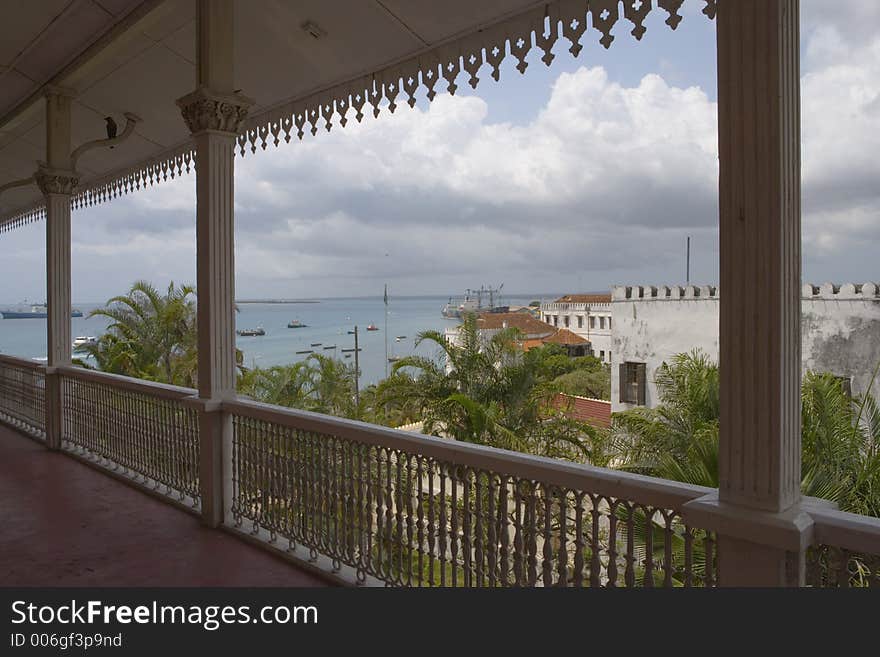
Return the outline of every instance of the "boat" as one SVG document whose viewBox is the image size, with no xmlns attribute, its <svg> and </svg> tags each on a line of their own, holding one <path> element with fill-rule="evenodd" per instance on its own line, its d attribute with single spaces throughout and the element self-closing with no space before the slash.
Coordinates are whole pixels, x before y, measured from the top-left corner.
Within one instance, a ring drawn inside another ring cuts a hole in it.
<svg viewBox="0 0 880 657">
<path fill-rule="evenodd" d="M 73 341 L 72 346 L 74 351 L 82 350 L 86 347 L 92 345 L 96 345 L 98 342 L 98 338 L 94 336 L 77 336 Z"/>
<path fill-rule="evenodd" d="M 310 346 L 313 347 L 321 346 L 323 344 L 321 343 L 310 343 Z"/>
<path fill-rule="evenodd" d="M 307 327 L 307 325 L 302 322 L 298 319 L 297 319 L 290 321 L 287 326 L 289 328 L 300 328 Z"/>
<path fill-rule="evenodd" d="M 349 330 L 347 333 L 350 335 L 353 335 L 357 332 L 353 330 Z"/>
<path fill-rule="evenodd" d="M 369 324 L 366 328 L 367 331 L 377 331 L 380 329 L 377 327 L 373 324 Z"/>
<path fill-rule="evenodd" d="M 396 340 L 401 341 L 399 340 L 403 340 L 407 338 L 407 336 L 403 335 L 399 335 L 401 336 L 396 336 Z"/>
<path fill-rule="evenodd" d="M 351 348 L 345 348 L 340 351 L 344 353 L 359 351 L 357 352 L 363 351 L 362 347 L 357 349 Z"/>
<path fill-rule="evenodd" d="M 243 337 L 261 336 L 265 335 L 265 331 L 262 327 L 258 327 L 253 329 L 241 329 L 236 331 L 236 334 Z"/>
<path fill-rule="evenodd" d="M 469 313 L 492 312 L 498 313 L 509 311 L 509 306 L 503 306 L 496 303 L 501 297 L 502 284 L 498 289 L 482 286 L 478 290 L 467 289 L 464 298 L 457 302 L 450 297 L 448 303 L 442 308 L 441 313 L 444 318 L 458 319 Z M 484 299 L 489 302 L 484 304 Z"/>
<path fill-rule="evenodd" d="M 392 356 L 388 357 L 388 363 L 393 363 L 398 361 L 402 359 L 401 358 L 400 356 Z"/>
<path fill-rule="evenodd" d="M 351 358 L 351 354 L 350 353 L 346 353 L 345 355 L 344 353 L 344 358 Z"/>
<path fill-rule="evenodd" d="M 322 349 L 327 350 L 335 349 L 337 348 L 336 345 L 326 345 L 322 347 L 324 348 Z"/>
<path fill-rule="evenodd" d="M 297 351 L 294 353 L 299 354 L 311 354 L 314 352 L 311 350 L 300 350 L 302 351 Z"/>
<path fill-rule="evenodd" d="M 29 311 L 21 310 L 14 310 L 8 309 L 0 310 L 0 316 L 4 319 L 16 319 L 39 318 L 44 319 L 48 317 L 48 309 L 46 304 L 37 304 L 31 306 Z M 79 310 L 74 308 L 71 312 L 71 317 L 83 317 L 83 313 Z"/>
</svg>

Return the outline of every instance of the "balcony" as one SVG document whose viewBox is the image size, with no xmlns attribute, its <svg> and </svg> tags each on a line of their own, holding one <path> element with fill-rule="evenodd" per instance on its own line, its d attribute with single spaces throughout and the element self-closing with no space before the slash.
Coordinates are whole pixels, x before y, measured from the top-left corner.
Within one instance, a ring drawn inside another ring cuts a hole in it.
<svg viewBox="0 0 880 657">
<path fill-rule="evenodd" d="M 318 586 L 328 583 L 318 572 L 352 585 L 487 587 L 710 587 L 718 585 L 719 549 L 716 533 L 691 522 L 689 505 L 712 496 L 710 489 L 440 439 L 238 399 L 222 403 L 232 427 L 229 459 L 223 465 L 223 486 L 228 492 L 222 527 L 212 530 L 196 520 L 202 506 L 201 453 L 196 391 L 66 367 L 58 371 L 63 398 L 62 450 L 44 450 L 45 367 L 23 360 L 0 356 L 0 418 L 9 428 L 0 430 L 0 491 L 9 502 L 7 541 L 0 545 L 4 563 L 13 564 L 2 576 L 5 585 L 267 585 Z M 880 520 L 840 512 L 811 501 L 811 543 L 805 551 L 807 584 L 814 586 L 880 586 Z"/>
<path fill-rule="evenodd" d="M 284 576 L 318 584 L 314 572 L 351 584 L 413 586 L 847 586 L 879 584 L 880 520 L 848 514 L 801 495 L 800 363 L 801 216 L 799 0 L 702 0 L 692 17 L 717 21 L 719 209 L 721 413 L 718 491 L 449 441 L 261 404 L 236 397 L 235 324 L 235 162 L 296 139 L 395 111 L 489 77 L 499 80 L 503 64 L 526 71 L 530 53 L 549 65 L 564 50 L 577 55 L 588 33 L 610 48 L 616 22 L 641 39 L 649 13 L 674 30 L 682 19 L 681 2 L 499 0 L 491 3 L 413 1 L 378 10 L 350 1 L 316 21 L 311 4 L 224 0 L 125 0 L 110 11 L 83 2 L 56 15 L 40 3 L 27 3 L 0 25 L 4 39 L 23 44 L 7 68 L 22 84 L 4 91 L 0 116 L 0 234 L 37 220 L 46 220 L 47 366 L 0 356 L 0 419 L 21 436 L 3 431 L 3 488 L 16 531 L 3 550 L 35 568 L 8 572 L 9 582 L 88 581 L 131 583 L 153 571 L 151 582 L 217 582 L 193 557 L 209 550 L 226 583 L 256 583 Z M 165 386 L 71 367 L 71 213 L 194 171 L 199 390 Z M 142 565 L 146 552 L 166 555 L 168 567 Z M 113 555 L 109 564 L 96 564 L 100 547 Z M 127 122 L 117 135 L 113 115 Z M 55 548 L 49 559 L 38 545 Z"/>
</svg>

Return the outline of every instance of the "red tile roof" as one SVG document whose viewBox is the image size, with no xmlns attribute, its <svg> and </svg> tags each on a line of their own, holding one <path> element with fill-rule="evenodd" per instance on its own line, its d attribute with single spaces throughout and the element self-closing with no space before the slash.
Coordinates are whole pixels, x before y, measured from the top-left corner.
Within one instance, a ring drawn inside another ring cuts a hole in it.
<svg viewBox="0 0 880 657">
<path fill-rule="evenodd" d="M 555 328 L 537 319 L 526 313 L 483 313 L 478 315 L 477 324 L 479 329 L 486 330 L 490 330 L 508 328 L 516 328 L 528 335 L 551 335 L 555 330 Z"/>
<path fill-rule="evenodd" d="M 590 341 L 565 328 L 560 328 L 555 334 L 543 339 L 543 343 L 551 343 L 563 345 L 573 345 L 590 344 Z"/>
<path fill-rule="evenodd" d="M 609 427 L 611 423 L 611 402 L 563 394 L 558 394 L 552 404 L 564 412 L 568 417 L 600 428 Z"/>
</svg>

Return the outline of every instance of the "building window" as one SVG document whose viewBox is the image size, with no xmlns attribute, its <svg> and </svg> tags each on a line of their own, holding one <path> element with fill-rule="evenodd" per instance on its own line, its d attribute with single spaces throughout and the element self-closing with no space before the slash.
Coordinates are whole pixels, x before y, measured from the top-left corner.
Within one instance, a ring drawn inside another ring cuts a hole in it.
<svg viewBox="0 0 880 657">
<path fill-rule="evenodd" d="M 581 314 L 577 317 L 578 321 L 578 328 L 583 328 L 583 322 L 584 318 Z"/>
<path fill-rule="evenodd" d="M 605 354 L 604 350 L 600 350 L 600 361 L 601 359 L 604 363 L 605 355 L 603 354 Z"/>
<path fill-rule="evenodd" d="M 554 319 L 554 326 L 558 326 L 559 322 L 558 323 L 559 318 L 557 314 L 553 319 Z"/>
<path fill-rule="evenodd" d="M 564 325 L 567 329 L 570 325 L 570 317 L 566 315 L 564 318 Z"/>
<path fill-rule="evenodd" d="M 620 403 L 634 404 L 642 406 L 646 405 L 646 363 L 626 362 L 619 365 L 619 388 L 620 395 L 619 399 Z"/>
<path fill-rule="evenodd" d="M 611 317 L 608 317 L 607 320 L 608 329 L 610 330 L 612 326 L 611 325 Z"/>
<path fill-rule="evenodd" d="M 600 317 L 600 329 L 604 329 L 605 327 L 605 317 L 603 316 L 604 317 Z"/>
<path fill-rule="evenodd" d="M 595 329 L 595 316 L 590 316 L 590 327 L 591 329 Z"/>
</svg>

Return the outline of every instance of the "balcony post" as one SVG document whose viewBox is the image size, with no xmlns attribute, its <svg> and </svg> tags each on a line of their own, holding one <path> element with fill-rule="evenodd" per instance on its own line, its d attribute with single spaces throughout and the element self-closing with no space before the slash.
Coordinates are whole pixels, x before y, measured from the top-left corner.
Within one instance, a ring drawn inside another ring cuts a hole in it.
<svg viewBox="0 0 880 657">
<path fill-rule="evenodd" d="M 231 420 L 223 414 L 221 402 L 236 395 L 234 223 L 234 143 L 252 101 L 234 91 L 233 48 L 234 16 L 233 0 L 197 0 L 197 53 L 198 85 L 195 91 L 176 101 L 196 144 L 196 185 L 198 372 L 198 388 L 201 405 L 200 435 L 201 443 L 200 483 L 202 500 L 203 522 L 216 527 L 229 517 L 231 477 Z"/>
<path fill-rule="evenodd" d="M 47 448 L 57 451 L 61 446 L 63 423 L 63 397 L 60 380 L 54 368 L 71 364 L 71 221 L 70 198 L 79 181 L 71 163 L 71 91 L 58 88 L 50 88 L 46 93 L 47 161 L 41 164 L 34 177 L 45 199 L 46 208 L 47 326 L 47 360 L 45 401 L 46 417 L 45 423 Z"/>
<path fill-rule="evenodd" d="M 801 228 L 799 0 L 738 0 L 718 3 L 717 30 L 720 184 L 720 415 L 719 492 L 715 500 L 700 500 L 691 507 L 691 520 L 711 525 L 718 533 L 719 583 L 728 586 L 779 586 L 803 584 L 804 552 L 811 539 L 812 523 L 801 504 L 801 347 L 800 342 Z"/>
</svg>

